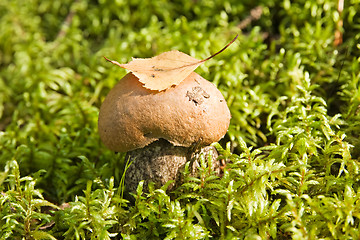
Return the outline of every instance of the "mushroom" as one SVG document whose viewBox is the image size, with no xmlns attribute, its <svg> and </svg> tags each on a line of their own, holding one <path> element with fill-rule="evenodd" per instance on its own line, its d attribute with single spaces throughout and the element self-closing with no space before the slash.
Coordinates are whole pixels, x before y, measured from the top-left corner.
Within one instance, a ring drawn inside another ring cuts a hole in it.
<svg viewBox="0 0 360 240">
<path fill-rule="evenodd" d="M 219 171 L 219 165 L 216 149 L 209 145 L 220 140 L 225 134 L 229 126 L 231 115 L 224 98 L 215 85 L 193 72 L 177 86 L 169 88 L 163 91 L 154 91 L 143 87 L 136 76 L 130 72 L 121 79 L 106 97 L 100 109 L 98 124 L 100 137 L 103 143 L 110 149 L 117 152 L 127 152 L 127 157 L 132 163 L 126 172 L 125 182 L 130 191 L 134 191 L 141 180 L 154 182 L 158 187 L 170 180 L 174 180 L 170 188 L 181 183 L 181 172 L 187 161 L 195 163 L 200 154 L 212 158 L 213 169 Z M 196 164 L 192 164 L 192 170 L 196 170 Z"/>
</svg>

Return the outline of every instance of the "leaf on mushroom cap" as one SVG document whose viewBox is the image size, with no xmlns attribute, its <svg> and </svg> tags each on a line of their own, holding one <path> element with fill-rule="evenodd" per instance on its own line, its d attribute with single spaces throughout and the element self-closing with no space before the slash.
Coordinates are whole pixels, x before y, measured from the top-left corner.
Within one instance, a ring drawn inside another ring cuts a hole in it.
<svg viewBox="0 0 360 240">
<path fill-rule="evenodd" d="M 177 85 L 183 80 L 200 65 L 203 61 L 194 58 L 182 52 L 175 50 L 165 52 L 157 56 L 150 58 L 145 59 L 141 58 L 135 58 L 127 64 L 121 64 L 115 61 L 109 61 L 121 67 L 129 70 L 138 78 L 140 82 L 144 84 L 144 87 L 153 90 L 161 91 L 167 89 L 173 85 Z"/>
<path fill-rule="evenodd" d="M 116 61 L 112 61 L 105 57 L 106 60 L 121 67 L 129 70 L 138 78 L 141 83 L 143 83 L 145 88 L 152 90 L 162 91 L 180 83 L 187 77 L 200 65 L 223 51 L 238 38 L 237 34 L 236 37 L 222 49 L 208 58 L 201 60 L 196 59 L 180 51 L 174 50 L 166 52 L 154 57 L 145 59 L 141 58 L 133 58 L 133 60 L 126 64 L 121 64 Z"/>
</svg>

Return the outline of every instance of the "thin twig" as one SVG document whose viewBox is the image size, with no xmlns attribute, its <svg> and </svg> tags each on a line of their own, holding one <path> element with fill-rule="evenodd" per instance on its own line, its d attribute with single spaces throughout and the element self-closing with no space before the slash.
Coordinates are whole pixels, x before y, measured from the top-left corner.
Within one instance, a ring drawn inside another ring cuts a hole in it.
<svg viewBox="0 0 360 240">
<path fill-rule="evenodd" d="M 76 12 L 72 6 L 73 6 L 79 2 L 79 0 L 74 0 L 70 8 L 70 10 L 64 21 L 61 26 L 60 30 L 57 35 L 56 38 L 57 39 L 64 37 L 66 35 L 67 31 L 71 24 L 74 16 L 76 13 Z"/>
<path fill-rule="evenodd" d="M 339 14 L 339 19 L 337 23 L 336 30 L 334 35 L 335 39 L 334 40 L 334 44 L 335 46 L 339 46 L 341 43 L 342 45 L 343 39 L 342 29 L 343 25 L 342 14 L 344 7 L 344 0 L 338 0 L 338 3 L 337 10 Z"/>
<path fill-rule="evenodd" d="M 240 22 L 237 26 L 240 30 L 241 30 L 247 27 L 252 21 L 257 20 L 260 18 L 263 12 L 263 10 L 262 6 L 257 6 L 259 7 L 254 8 L 250 11 L 250 15 Z"/>
</svg>

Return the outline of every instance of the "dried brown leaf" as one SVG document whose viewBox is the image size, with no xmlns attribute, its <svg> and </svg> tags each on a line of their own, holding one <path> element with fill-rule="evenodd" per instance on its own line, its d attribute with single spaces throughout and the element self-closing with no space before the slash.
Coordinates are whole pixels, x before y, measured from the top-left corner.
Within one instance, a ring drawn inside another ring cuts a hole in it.
<svg viewBox="0 0 360 240">
<path fill-rule="evenodd" d="M 166 89 L 174 85 L 178 85 L 182 81 L 202 63 L 202 61 L 194 58 L 186 54 L 176 50 L 166 52 L 154 57 L 145 59 L 139 58 L 135 58 L 127 64 L 121 64 L 115 61 L 109 61 L 121 67 L 129 70 L 138 78 L 140 82 L 144 84 L 144 87 L 152 90 L 156 90 L 161 91 Z"/>
<path fill-rule="evenodd" d="M 182 81 L 201 64 L 225 50 L 228 46 L 236 40 L 237 36 L 229 43 L 223 49 L 209 57 L 203 60 L 199 60 L 192 57 L 182 52 L 175 50 L 165 52 L 157 56 L 150 58 L 142 59 L 144 58 L 135 58 L 127 64 L 121 64 L 116 61 L 109 60 L 105 57 L 106 60 L 114 64 L 131 71 L 147 89 L 161 91 L 168 89 L 172 86 L 177 85 Z"/>
</svg>

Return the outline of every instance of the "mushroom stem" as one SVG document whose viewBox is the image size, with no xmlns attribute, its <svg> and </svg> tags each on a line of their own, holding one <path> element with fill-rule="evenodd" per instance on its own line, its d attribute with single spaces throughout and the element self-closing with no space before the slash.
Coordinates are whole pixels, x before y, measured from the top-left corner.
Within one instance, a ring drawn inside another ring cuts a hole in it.
<svg viewBox="0 0 360 240">
<path fill-rule="evenodd" d="M 160 187 L 170 180 L 175 180 L 169 187 L 170 190 L 177 186 L 181 185 L 183 181 L 182 172 L 184 170 L 186 162 L 191 161 L 190 170 L 192 175 L 196 175 L 197 170 L 200 165 L 199 160 L 202 154 L 207 159 L 211 158 L 211 168 L 219 174 L 220 174 L 220 163 L 217 159 L 219 156 L 214 146 L 208 146 L 197 149 L 178 146 L 175 146 L 163 139 L 160 139 L 143 148 L 134 150 L 127 153 L 126 157 L 131 163 L 130 167 L 127 169 L 125 177 L 126 186 L 130 192 L 134 192 L 141 180 L 145 180 L 144 191 L 148 191 L 147 184 L 150 182 L 154 182 L 156 187 Z"/>
</svg>

